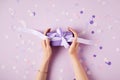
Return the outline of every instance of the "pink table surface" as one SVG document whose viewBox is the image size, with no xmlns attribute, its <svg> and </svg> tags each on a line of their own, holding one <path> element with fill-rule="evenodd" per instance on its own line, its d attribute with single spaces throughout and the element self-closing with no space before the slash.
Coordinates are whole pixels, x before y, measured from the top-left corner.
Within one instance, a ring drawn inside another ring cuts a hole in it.
<svg viewBox="0 0 120 80">
<path fill-rule="evenodd" d="M 53 31 L 59 27 L 60 27 L 65 31 L 66 31 L 68 26 L 70 26 L 76 30 L 78 31 L 79 37 L 92 40 L 95 43 L 91 46 L 81 44 L 79 48 L 79 51 L 78 56 L 80 61 L 84 67 L 85 70 L 88 75 L 90 80 L 120 80 L 120 61 L 119 63 L 120 57 L 120 15 L 120 4 L 119 6 L 120 0 L 0 0 L 0 80 L 35 80 L 36 74 L 40 66 L 42 58 L 42 53 L 43 55 L 40 39 L 37 37 L 31 34 L 16 31 L 16 29 L 21 28 L 27 27 L 28 28 L 37 29 L 43 32 L 46 28 L 51 27 Z M 75 76 L 73 70 L 73 69 L 70 58 L 68 55 L 68 50 L 63 47 L 54 47 L 53 50 L 53 57 L 51 62 L 49 71 L 48 80 L 74 80 Z"/>
</svg>

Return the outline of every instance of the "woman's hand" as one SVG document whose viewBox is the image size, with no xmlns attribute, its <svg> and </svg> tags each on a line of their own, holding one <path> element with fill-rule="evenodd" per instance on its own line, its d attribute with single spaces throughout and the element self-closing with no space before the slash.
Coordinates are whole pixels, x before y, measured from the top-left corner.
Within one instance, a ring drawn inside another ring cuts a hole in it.
<svg viewBox="0 0 120 80">
<path fill-rule="evenodd" d="M 43 57 L 45 59 L 50 59 L 52 54 L 52 50 L 50 45 L 50 41 L 47 37 L 46 39 L 42 41 L 43 54 L 44 52 Z M 47 33 L 48 32 L 50 32 L 50 28 L 48 28 L 44 33 L 45 36 Z"/>
<path fill-rule="evenodd" d="M 74 36 L 74 38 L 70 47 L 69 50 L 70 55 L 77 56 L 77 55 L 79 44 L 77 41 L 78 33 L 77 35 L 76 31 L 69 27 L 68 30 L 72 32 Z"/>
<path fill-rule="evenodd" d="M 69 49 L 69 51 L 71 59 L 73 66 L 76 79 L 77 80 L 88 80 L 87 74 L 86 73 L 84 69 L 79 61 L 78 57 L 77 56 L 79 44 L 77 41 L 78 33 L 77 35 L 76 31 L 70 28 L 68 28 L 74 35 L 74 40 L 73 40 L 71 45 Z"/>
</svg>

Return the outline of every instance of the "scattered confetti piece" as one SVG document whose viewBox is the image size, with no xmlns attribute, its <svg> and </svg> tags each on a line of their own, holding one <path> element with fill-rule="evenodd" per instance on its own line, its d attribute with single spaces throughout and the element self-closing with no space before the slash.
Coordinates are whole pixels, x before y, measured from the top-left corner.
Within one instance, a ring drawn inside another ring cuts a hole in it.
<svg viewBox="0 0 120 80">
<path fill-rule="evenodd" d="M 113 63 L 107 59 L 109 58 L 104 58 L 104 60 L 107 65 L 111 65 Z"/>
<path fill-rule="evenodd" d="M 83 11 L 80 11 L 80 14 L 83 14 Z"/>
<path fill-rule="evenodd" d="M 97 33 L 101 33 L 102 31 L 103 30 L 99 29 L 98 28 Z"/>
<path fill-rule="evenodd" d="M 27 78 L 25 74 L 23 77 L 23 79 L 26 79 Z"/>
<path fill-rule="evenodd" d="M 26 22 L 24 20 L 20 20 L 19 23 L 23 26 L 21 27 L 26 28 L 27 26 Z"/>
<path fill-rule="evenodd" d="M 91 19 L 89 23 L 92 24 L 95 22 L 92 20 Z"/>
<path fill-rule="evenodd" d="M 17 70 L 15 70 L 15 73 L 19 73 L 19 71 Z"/>
<path fill-rule="evenodd" d="M 76 80 L 76 78 L 72 79 L 75 80 Z"/>
<path fill-rule="evenodd" d="M 33 14 L 34 17 L 36 14 L 36 12 L 32 12 Z"/>
<path fill-rule="evenodd" d="M 5 39 L 8 39 L 9 38 L 8 35 L 5 35 Z"/>
<path fill-rule="evenodd" d="M 13 66 L 12 69 L 15 70 L 16 70 L 16 66 Z"/>
<path fill-rule="evenodd" d="M 116 48 L 116 51 L 119 52 L 120 52 L 120 48 Z"/>
<path fill-rule="evenodd" d="M 115 40 L 117 38 L 114 36 L 112 36 L 112 39 Z"/>
<path fill-rule="evenodd" d="M 5 65 L 1 65 L 1 69 L 5 69 Z"/>
<path fill-rule="evenodd" d="M 95 15 L 92 15 L 92 18 L 95 18 Z"/>
<path fill-rule="evenodd" d="M 72 17 L 69 21 L 72 22 L 73 22 L 73 21 Z"/>
<path fill-rule="evenodd" d="M 109 65 L 113 64 L 109 61 L 110 62 L 104 62 Z"/>
<path fill-rule="evenodd" d="M 94 34 L 96 32 L 92 31 L 91 30 L 91 34 Z"/>
<path fill-rule="evenodd" d="M 104 47 L 100 46 L 99 49 L 102 50 L 103 48 Z"/>
<path fill-rule="evenodd" d="M 94 57 L 98 56 L 94 54 L 93 57 Z"/>
<path fill-rule="evenodd" d="M 55 6 L 55 4 L 52 4 L 53 9 Z"/>
<path fill-rule="evenodd" d="M 65 12 L 65 15 L 68 16 L 69 14 L 69 12 Z"/>
<path fill-rule="evenodd" d="M 15 56 L 16 59 L 19 59 L 19 56 Z"/>
<path fill-rule="evenodd" d="M 11 15 L 13 15 L 11 16 L 15 15 L 15 13 L 14 9 L 10 8 L 8 9 L 10 14 Z"/>
<path fill-rule="evenodd" d="M 61 21 L 59 19 L 55 19 L 56 22 Z"/>
<path fill-rule="evenodd" d="M 63 69 L 60 69 L 61 74 L 63 71 Z"/>
</svg>

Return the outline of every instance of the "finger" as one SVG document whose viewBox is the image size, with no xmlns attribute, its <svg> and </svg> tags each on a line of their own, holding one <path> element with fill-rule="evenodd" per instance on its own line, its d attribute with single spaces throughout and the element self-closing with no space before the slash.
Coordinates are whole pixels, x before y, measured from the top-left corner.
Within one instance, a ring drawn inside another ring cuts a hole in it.
<svg viewBox="0 0 120 80">
<path fill-rule="evenodd" d="M 76 47 L 79 47 L 79 43 L 78 44 L 77 42 Z"/>
<path fill-rule="evenodd" d="M 72 42 L 72 45 L 76 46 L 77 42 L 77 38 L 74 38 Z"/>
<path fill-rule="evenodd" d="M 50 45 L 50 41 L 47 37 L 46 41 L 46 45 L 49 46 Z"/>
<path fill-rule="evenodd" d="M 46 45 L 46 40 L 43 40 L 42 43 L 43 47 L 47 46 Z"/>
<path fill-rule="evenodd" d="M 44 33 L 44 35 L 47 35 L 48 32 L 50 32 L 51 28 L 48 28 Z"/>
<path fill-rule="evenodd" d="M 69 27 L 68 26 L 68 30 L 72 32 L 74 36 L 74 37 L 78 37 L 78 35 L 76 31 Z"/>
</svg>

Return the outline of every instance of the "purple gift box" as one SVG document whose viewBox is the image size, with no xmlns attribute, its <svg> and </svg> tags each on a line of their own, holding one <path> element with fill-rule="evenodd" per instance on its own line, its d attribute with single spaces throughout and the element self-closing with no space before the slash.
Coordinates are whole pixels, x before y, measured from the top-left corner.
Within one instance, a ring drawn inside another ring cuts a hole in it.
<svg viewBox="0 0 120 80">
<path fill-rule="evenodd" d="M 63 46 L 61 45 L 62 41 L 62 38 L 63 36 L 66 41 L 67 43 L 67 41 L 70 37 L 74 37 L 73 36 L 72 32 L 65 31 L 67 32 L 62 32 L 62 35 L 58 34 L 60 33 L 55 32 L 51 32 L 47 33 L 47 35 L 50 40 L 50 44 L 53 46 Z M 69 41 L 68 44 L 71 44 Z"/>
</svg>

